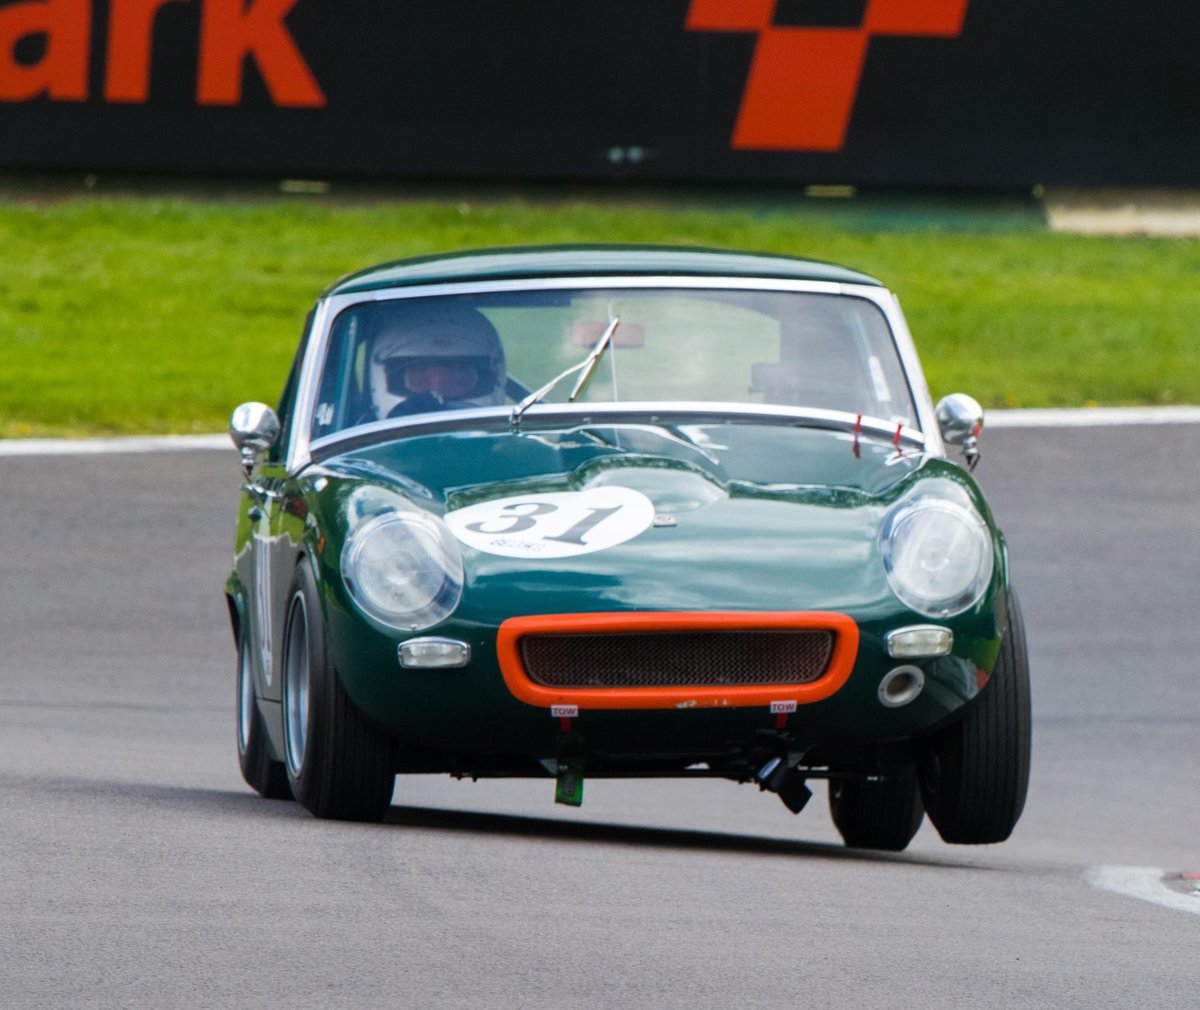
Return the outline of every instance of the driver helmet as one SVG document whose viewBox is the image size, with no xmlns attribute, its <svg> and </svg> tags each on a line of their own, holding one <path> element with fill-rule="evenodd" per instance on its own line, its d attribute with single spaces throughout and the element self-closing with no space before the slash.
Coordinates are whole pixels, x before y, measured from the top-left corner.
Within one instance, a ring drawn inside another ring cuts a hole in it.
<svg viewBox="0 0 1200 1010">
<path fill-rule="evenodd" d="M 505 402 L 506 371 L 504 354 L 498 333 L 490 321 L 474 307 L 450 303 L 421 308 L 419 312 L 392 315 L 380 327 L 374 341 L 370 361 L 370 394 L 378 418 L 442 409 L 489 406 Z"/>
</svg>

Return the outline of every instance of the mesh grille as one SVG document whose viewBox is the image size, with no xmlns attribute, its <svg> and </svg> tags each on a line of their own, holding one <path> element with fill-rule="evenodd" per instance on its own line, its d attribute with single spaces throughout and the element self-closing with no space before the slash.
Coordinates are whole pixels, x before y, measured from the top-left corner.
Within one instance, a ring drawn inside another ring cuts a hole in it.
<svg viewBox="0 0 1200 1010">
<path fill-rule="evenodd" d="M 833 648 L 833 633 L 823 629 L 797 629 L 793 630 L 750 630 L 695 632 L 639 632 L 592 634 L 532 634 L 521 639 L 521 653 L 528 677 L 536 683 L 555 688 L 631 688 L 787 684 L 806 683 L 817 679 L 826 671 Z"/>
</svg>

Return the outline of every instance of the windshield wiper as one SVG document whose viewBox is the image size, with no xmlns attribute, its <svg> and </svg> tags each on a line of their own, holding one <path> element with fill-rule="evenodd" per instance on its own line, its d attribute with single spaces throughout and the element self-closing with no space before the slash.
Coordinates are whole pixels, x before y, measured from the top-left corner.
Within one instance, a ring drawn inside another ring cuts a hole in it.
<svg viewBox="0 0 1200 1010">
<path fill-rule="evenodd" d="M 523 414 L 529 407 L 541 401 L 559 382 L 577 372 L 581 373 L 574 385 L 568 398 L 568 402 L 574 402 L 589 379 L 599 359 L 609 346 L 619 323 L 619 317 L 613 317 L 603 333 L 583 360 L 567 369 L 527 396 L 515 405 L 510 416 L 510 425 L 515 427 L 519 425 Z"/>
</svg>

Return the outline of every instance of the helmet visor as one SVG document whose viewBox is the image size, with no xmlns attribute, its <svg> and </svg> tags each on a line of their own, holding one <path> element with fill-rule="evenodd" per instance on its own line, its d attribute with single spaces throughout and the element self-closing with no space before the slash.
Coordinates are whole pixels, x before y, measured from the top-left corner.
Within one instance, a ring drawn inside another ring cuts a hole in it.
<svg viewBox="0 0 1200 1010">
<path fill-rule="evenodd" d="M 433 393 L 447 400 L 463 399 L 482 395 L 491 388 L 493 381 L 486 358 L 464 357 L 424 357 L 418 358 L 398 357 L 384 361 L 387 389 L 392 395 L 405 397 L 427 393 Z"/>
</svg>

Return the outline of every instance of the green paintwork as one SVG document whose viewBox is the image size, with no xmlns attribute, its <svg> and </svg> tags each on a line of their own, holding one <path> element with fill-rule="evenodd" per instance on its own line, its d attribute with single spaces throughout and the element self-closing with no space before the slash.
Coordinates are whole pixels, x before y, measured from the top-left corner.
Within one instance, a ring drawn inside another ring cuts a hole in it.
<svg viewBox="0 0 1200 1010">
<path fill-rule="evenodd" d="M 339 280 L 324 292 L 325 296 L 372 291 L 425 284 L 541 278 L 621 275 L 753 277 L 881 286 L 880 282 L 862 273 L 826 263 L 777 255 L 709 250 L 689 247 L 610 245 L 595 244 L 473 250 L 465 253 L 406 259 L 360 271 Z"/>
<path fill-rule="evenodd" d="M 519 433 L 481 429 L 381 441 L 329 459 L 282 483 L 285 505 L 274 536 L 313 556 L 322 590 L 330 647 L 346 688 L 361 708 L 393 731 L 417 767 L 471 771 L 477 762 L 505 757 L 554 758 L 563 744 L 562 731 L 546 710 L 521 703 L 509 693 L 498 670 L 494 644 L 496 627 L 507 617 L 524 614 L 635 610 L 834 610 L 850 614 L 860 626 L 859 657 L 849 682 L 832 698 L 802 707 L 787 723 L 794 748 L 801 752 L 824 745 L 865 745 L 912 737 L 954 716 L 977 692 L 976 669 L 990 670 L 999 649 L 1007 578 L 1001 536 L 995 531 L 998 562 L 991 590 L 975 609 L 943 623 L 955 631 L 954 655 L 921 663 L 928 686 L 916 702 L 899 709 L 884 708 L 875 697 L 879 679 L 899 662 L 886 656 L 882 635 L 896 627 L 930 622 L 900 605 L 887 586 L 880 557 L 879 528 L 888 507 L 920 486 L 931 494 L 966 495 L 990 524 L 988 506 L 969 475 L 946 460 L 911 452 L 899 454 L 891 443 L 863 440 L 856 457 L 851 436 L 792 425 L 728 423 L 673 429 L 651 425 L 598 425 Z M 615 548 L 558 560 L 505 558 L 461 547 L 467 579 L 461 605 L 447 621 L 421 632 L 461 639 L 472 647 L 472 664 L 462 670 L 420 671 L 400 669 L 395 648 L 407 635 L 382 632 L 366 624 L 347 594 L 340 573 L 340 551 L 354 512 L 382 507 L 421 508 L 434 513 L 520 492 L 574 490 L 602 475 L 604 480 L 644 491 L 677 525 L 651 528 Z M 589 749 L 611 753 L 685 753 L 700 756 L 752 740 L 776 721 L 764 707 L 715 710 L 583 712 L 575 724 Z M 238 550 L 250 549 L 245 501 Z"/>
</svg>

